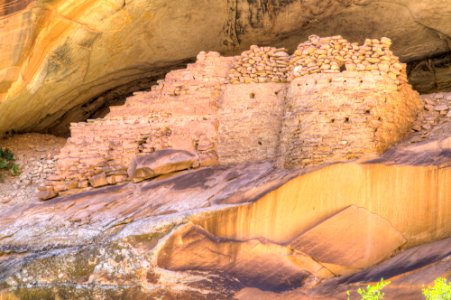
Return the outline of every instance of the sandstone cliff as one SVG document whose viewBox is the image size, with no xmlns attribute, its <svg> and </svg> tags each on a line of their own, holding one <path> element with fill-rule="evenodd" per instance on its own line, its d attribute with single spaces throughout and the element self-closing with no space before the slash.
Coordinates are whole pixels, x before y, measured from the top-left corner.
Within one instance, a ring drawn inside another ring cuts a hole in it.
<svg viewBox="0 0 451 300">
<path fill-rule="evenodd" d="M 450 89 L 450 8 L 446 1 L 374 0 L 304 1 L 284 0 L 171 1 L 119 0 L 0 0 L 0 135 L 17 131 L 50 131 L 66 135 L 70 123 L 70 139 L 38 134 L 17 135 L 0 141 L 0 145 L 13 148 L 23 172 L 19 177 L 7 177 L 0 185 L 0 299 L 345 299 L 347 289 L 352 291 L 383 278 L 391 280 L 385 299 L 421 299 L 421 288 L 437 277 L 451 277 L 451 92 L 419 96 L 409 83 L 422 92 Z M 324 39 L 312 34 L 335 35 Z"/>
<path fill-rule="evenodd" d="M 268 135 L 275 126 L 274 137 L 285 131 L 274 121 L 291 118 L 280 118 L 275 105 L 290 105 L 293 101 L 275 101 L 280 97 L 295 100 L 288 95 L 294 90 L 302 94 L 298 102 L 311 106 L 306 110 L 282 109 L 292 115 L 301 115 L 306 124 L 321 124 L 321 113 L 312 119 L 301 113 L 322 112 L 328 116 L 324 126 L 342 130 L 355 138 L 361 136 L 351 128 L 366 127 L 370 122 L 363 121 L 352 127 L 329 120 L 330 104 L 361 105 L 360 99 L 378 99 L 379 90 L 362 86 L 366 80 L 333 81 L 335 77 L 345 79 L 368 77 L 367 71 L 347 77 L 345 72 L 309 74 L 287 83 L 226 84 L 225 90 L 235 96 L 214 92 L 228 73 L 218 66 L 228 65 L 230 60 L 213 53 L 184 70 L 169 73 L 166 80 L 149 92 L 136 94 L 123 106 L 116 107 L 107 118 L 74 125 L 81 132 L 70 139 L 88 141 L 77 148 L 71 140 L 63 149 L 70 150 L 61 157 L 72 174 L 82 173 L 84 167 L 77 158 L 84 150 L 103 151 L 102 136 L 114 146 L 104 153 L 120 159 L 135 155 L 126 174 L 134 178 L 132 182 L 114 182 L 122 174 L 114 173 L 93 176 L 89 181 L 95 189 L 76 190 L 77 194 L 61 197 L 45 202 L 27 200 L 21 203 L 0 207 L 0 296 L 15 299 L 53 298 L 122 299 L 152 298 L 175 299 L 344 299 L 347 288 L 353 290 L 384 277 L 393 281 L 387 292 L 387 299 L 415 299 L 420 297 L 421 287 L 439 276 L 449 276 L 451 197 L 450 140 L 451 118 L 447 93 L 422 96 L 425 104 L 407 138 L 396 145 L 388 143 L 389 150 L 382 154 L 352 162 L 324 163 L 337 157 L 325 154 L 310 167 L 284 169 L 276 167 L 274 151 L 259 151 L 279 145 L 276 137 L 272 143 L 259 143 L 254 132 L 262 128 Z M 215 146 L 201 139 L 194 143 L 190 140 L 197 137 L 192 121 L 208 123 L 219 114 L 221 130 L 211 132 L 226 137 L 239 125 L 240 146 L 234 138 L 212 139 L 235 156 L 219 151 L 219 158 L 226 157 L 235 161 L 203 164 L 202 155 L 186 151 L 211 150 Z M 401 92 L 406 84 L 377 75 L 388 80 L 389 92 L 376 107 L 380 109 L 386 104 L 390 107 L 383 116 L 392 116 L 393 107 L 403 107 L 403 103 L 418 103 L 418 94 L 411 98 Z M 123 116 L 138 116 L 145 121 L 150 110 L 153 125 L 145 124 L 144 130 L 163 128 L 163 135 L 153 133 L 135 145 L 133 131 L 142 132 L 141 122 L 128 122 Z M 345 161 L 342 150 L 352 149 L 345 144 L 334 147 L 334 143 L 323 147 Z M 224 110 L 235 106 L 226 104 L 234 99 L 239 103 L 234 107 L 239 118 L 225 118 Z M 268 124 L 243 122 L 256 111 L 262 121 L 273 115 Z M 335 86 L 333 98 L 317 89 L 322 83 L 324 88 Z M 171 110 L 171 117 L 155 118 L 155 111 Z M 209 71 L 223 70 L 222 77 L 200 76 Z M 198 106 L 182 105 L 184 97 L 202 103 Z M 296 132 L 301 135 L 286 144 L 291 145 L 302 139 L 305 126 Z M 99 154 L 82 158 L 90 162 L 99 158 Z M 326 98 L 321 107 L 311 100 Z M 401 113 L 394 125 L 403 124 Z M 310 83 L 308 88 L 297 84 L 304 81 Z M 378 145 L 372 140 L 365 140 L 368 145 Z M 354 116 L 366 115 L 357 109 Z M 150 97 L 161 92 L 165 97 Z M 330 132 L 314 130 L 318 135 Z M 202 78 L 209 84 L 198 84 Z M 397 134 L 393 127 L 387 133 Z M 361 93 L 347 94 L 355 89 Z M 205 62 L 220 61 L 219 65 Z M 213 105 L 221 99 L 221 106 Z"/>
</svg>

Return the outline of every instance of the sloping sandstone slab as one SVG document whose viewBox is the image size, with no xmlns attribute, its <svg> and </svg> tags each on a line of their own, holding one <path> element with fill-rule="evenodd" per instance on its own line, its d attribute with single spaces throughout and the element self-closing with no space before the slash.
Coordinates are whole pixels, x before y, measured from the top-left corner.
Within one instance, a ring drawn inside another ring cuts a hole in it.
<svg viewBox="0 0 451 300">
<path fill-rule="evenodd" d="M 449 278 L 451 274 L 451 263 L 450 259 L 451 251 L 451 238 L 443 240 L 415 247 L 405 251 L 389 259 L 378 265 L 352 275 L 328 280 L 311 289 L 299 288 L 291 291 L 280 293 L 269 292 L 254 288 L 246 288 L 242 290 L 234 295 L 237 299 L 244 300 L 258 299 L 297 300 L 308 300 L 312 299 L 321 300 L 325 300 L 346 299 L 346 291 L 351 290 L 351 299 L 360 297 L 357 293 L 357 288 L 365 288 L 369 284 L 373 284 L 382 278 L 390 280 L 391 284 L 384 288 L 385 295 L 384 299 L 393 300 L 405 299 L 424 300 L 421 290 L 425 285 L 429 285 L 438 277 L 445 277 Z"/>
<path fill-rule="evenodd" d="M 301 235 L 290 243 L 290 246 L 304 252 L 313 257 L 316 261 L 320 262 L 335 274 L 340 275 L 353 272 L 356 270 L 374 265 L 391 255 L 395 250 L 403 245 L 406 241 L 404 237 L 387 221 L 376 215 L 371 213 L 365 209 L 354 206 L 350 207 L 332 216 Z"/>
<path fill-rule="evenodd" d="M 361 207 L 387 220 L 407 241 L 401 249 L 406 249 L 414 245 L 441 239 L 450 236 L 450 168 L 443 165 L 419 165 L 401 166 L 389 160 L 389 165 L 374 162 L 364 164 L 352 163 L 331 165 L 302 174 L 292 171 L 274 169 L 270 163 L 249 164 L 230 167 L 211 167 L 179 172 L 171 176 L 148 181 L 111 186 L 24 207 L 13 207 L 0 213 L 0 280 L 3 288 L 18 295 L 25 290 L 34 296 L 44 293 L 63 295 L 69 291 L 76 297 L 96 292 L 105 300 L 119 294 L 126 299 L 160 295 L 166 291 L 188 299 L 226 299 L 241 288 L 252 287 L 275 291 L 297 288 L 301 283 L 305 285 L 301 294 L 328 276 L 323 264 L 301 251 L 289 247 L 290 242 L 322 223 L 351 205 Z M 350 258 L 344 249 L 336 249 L 343 254 L 343 262 L 335 259 L 334 265 L 349 265 Z M 375 249 L 374 262 L 389 250 L 381 243 L 381 249 Z M 180 231 L 187 224 L 195 224 L 195 230 Z M 362 229 L 361 234 L 376 232 L 372 226 Z M 364 216 L 362 225 L 370 219 L 365 212 L 350 215 Z M 337 258 L 327 253 L 315 252 L 319 256 Z M 357 244 L 355 249 L 366 249 L 364 244 Z M 331 294 L 330 298 L 345 294 L 341 293 Z M 446 262 L 437 261 L 441 269 Z M 284 270 L 284 275 L 279 273 L 278 267 Z M 222 267 L 228 272 L 217 271 Z M 396 152 L 390 158 L 396 160 Z"/>
<path fill-rule="evenodd" d="M 302 253 L 296 253 L 288 247 L 257 239 L 245 241 L 239 241 L 223 239 L 214 236 L 197 226 L 187 226 L 171 236 L 159 253 L 158 260 L 158 265 L 164 268 L 177 271 L 196 270 L 212 271 L 237 278 L 242 285 L 249 286 L 255 286 L 271 290 L 283 290 L 304 284 L 312 275 L 330 279 L 333 275 L 319 263 Z"/>
</svg>

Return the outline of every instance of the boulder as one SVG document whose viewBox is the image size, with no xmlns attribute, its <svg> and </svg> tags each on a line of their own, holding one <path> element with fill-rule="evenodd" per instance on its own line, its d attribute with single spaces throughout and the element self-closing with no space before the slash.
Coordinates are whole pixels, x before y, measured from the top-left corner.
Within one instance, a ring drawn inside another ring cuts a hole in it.
<svg viewBox="0 0 451 300">
<path fill-rule="evenodd" d="M 136 182 L 162 175 L 188 169 L 196 166 L 199 164 L 197 156 L 190 152 L 183 150 L 166 149 L 166 150 L 157 151 L 150 154 L 137 157 L 132 160 L 128 169 L 128 175 Z"/>
<path fill-rule="evenodd" d="M 43 200 L 43 201 L 51 199 L 57 196 L 57 194 L 54 189 L 53 187 L 47 186 L 43 186 L 45 187 L 40 187 L 38 188 L 38 192 L 36 196 L 41 200 Z"/>
</svg>

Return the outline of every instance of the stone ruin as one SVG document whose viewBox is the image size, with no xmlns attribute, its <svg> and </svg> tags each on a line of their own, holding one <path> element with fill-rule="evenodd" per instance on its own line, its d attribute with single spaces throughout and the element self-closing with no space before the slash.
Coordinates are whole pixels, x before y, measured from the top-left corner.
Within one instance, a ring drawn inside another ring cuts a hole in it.
<svg viewBox="0 0 451 300">
<path fill-rule="evenodd" d="M 250 83 L 282 82 L 287 82 L 288 73 L 288 64 L 290 60 L 290 57 L 285 48 L 259 47 L 253 44 L 248 51 L 244 51 L 235 61 L 233 67 L 229 73 L 229 80 L 231 84 Z"/>
<path fill-rule="evenodd" d="M 162 150 L 171 149 L 192 153 L 195 159 L 186 166 L 197 167 L 267 160 L 282 168 L 295 168 L 329 162 L 358 158 L 369 153 L 381 153 L 407 134 L 422 107 L 420 97 L 407 82 L 406 68 L 389 49 L 391 42 L 388 38 L 366 40 L 363 45 L 348 42 L 340 36 L 321 38 L 312 35 L 307 42 L 300 44 L 291 57 L 285 49 L 253 46 L 239 57 L 222 57 L 217 52 L 199 53 L 196 62 L 185 69 L 172 71 L 148 92 L 138 92 L 127 99 L 124 105 L 110 107 L 110 113 L 104 118 L 71 124 L 71 135 L 58 157 L 56 172 L 38 192 L 41 199 L 76 193 L 90 188 L 121 183 L 136 179 L 128 171 L 135 158 L 157 153 Z"/>
</svg>

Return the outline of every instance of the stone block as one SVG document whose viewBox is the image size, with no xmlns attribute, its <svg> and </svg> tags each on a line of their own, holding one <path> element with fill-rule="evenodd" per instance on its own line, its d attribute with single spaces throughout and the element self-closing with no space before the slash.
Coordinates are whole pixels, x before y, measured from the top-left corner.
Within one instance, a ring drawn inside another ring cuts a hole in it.
<svg viewBox="0 0 451 300">
<path fill-rule="evenodd" d="M 38 192 L 36 196 L 41 200 L 46 201 L 44 200 L 49 200 L 56 197 L 58 195 L 55 191 L 53 187 L 49 186 L 44 186 L 46 187 L 40 187 L 38 188 Z"/>
<path fill-rule="evenodd" d="M 85 188 L 89 187 L 89 181 L 87 180 L 82 180 L 78 182 L 78 188 Z"/>
<path fill-rule="evenodd" d="M 101 173 L 90 177 L 89 180 L 90 185 L 93 187 L 100 187 L 108 185 L 108 183 L 107 178 L 105 173 Z"/>
</svg>

